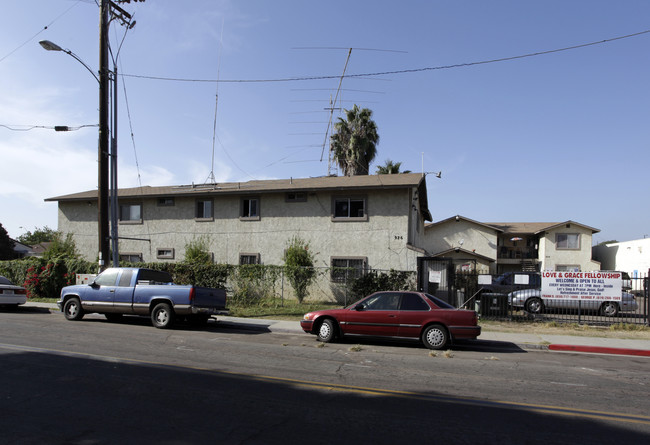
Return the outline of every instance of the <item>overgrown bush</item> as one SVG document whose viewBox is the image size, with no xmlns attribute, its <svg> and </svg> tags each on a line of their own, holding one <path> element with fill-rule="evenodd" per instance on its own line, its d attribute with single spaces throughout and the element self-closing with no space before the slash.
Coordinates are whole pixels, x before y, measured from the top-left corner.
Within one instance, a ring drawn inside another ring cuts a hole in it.
<svg viewBox="0 0 650 445">
<path fill-rule="evenodd" d="M 75 283 L 77 273 L 92 273 L 96 271 L 96 264 L 75 258 L 55 258 L 48 261 L 44 258 L 31 257 L 19 260 L 0 262 L 0 274 L 7 277 L 13 282 L 26 288 L 28 298 L 58 298 L 62 287 Z"/>
<path fill-rule="evenodd" d="M 275 296 L 275 286 L 282 275 L 282 268 L 277 266 L 251 265 L 242 265 L 234 268 L 231 279 L 233 295 L 231 300 L 234 305 L 243 306 L 249 306 L 257 304 L 262 300 L 271 298 Z"/>
<path fill-rule="evenodd" d="M 209 241 L 207 236 L 202 236 L 195 238 L 185 245 L 185 256 L 183 262 L 190 264 L 200 264 L 207 265 L 212 264 L 212 257 L 209 251 Z"/>
<path fill-rule="evenodd" d="M 354 280 L 350 288 L 351 294 L 358 297 L 362 297 L 378 291 L 387 291 L 416 290 L 415 282 L 416 272 L 396 271 L 391 269 L 388 273 L 371 271 Z"/>
<path fill-rule="evenodd" d="M 314 280 L 316 276 L 316 271 L 314 267 L 314 254 L 309 251 L 309 244 L 296 235 L 290 240 L 284 256 L 285 266 L 285 273 L 294 290 L 297 299 L 301 304 L 308 295 L 308 288 Z"/>
</svg>

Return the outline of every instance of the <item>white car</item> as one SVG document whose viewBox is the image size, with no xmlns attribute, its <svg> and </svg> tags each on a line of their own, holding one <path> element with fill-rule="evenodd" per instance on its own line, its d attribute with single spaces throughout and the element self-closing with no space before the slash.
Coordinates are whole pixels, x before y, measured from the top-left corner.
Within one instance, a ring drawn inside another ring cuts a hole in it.
<svg viewBox="0 0 650 445">
<path fill-rule="evenodd" d="M 23 287 L 14 285 L 11 281 L 3 276 L 0 276 L 0 306 L 17 306 L 26 303 L 27 299 L 26 293 L 26 289 Z"/>
<path fill-rule="evenodd" d="M 534 314 L 540 314 L 546 309 L 578 309 L 579 305 L 578 300 L 553 299 L 541 298 L 541 289 L 524 289 L 508 293 L 508 302 L 514 308 L 523 308 L 528 312 Z M 622 301 L 582 301 L 580 304 L 580 309 L 587 310 L 599 311 L 601 315 L 608 316 L 615 316 L 621 311 L 629 312 L 636 311 L 638 306 L 634 295 L 628 292 L 622 291 Z"/>
</svg>

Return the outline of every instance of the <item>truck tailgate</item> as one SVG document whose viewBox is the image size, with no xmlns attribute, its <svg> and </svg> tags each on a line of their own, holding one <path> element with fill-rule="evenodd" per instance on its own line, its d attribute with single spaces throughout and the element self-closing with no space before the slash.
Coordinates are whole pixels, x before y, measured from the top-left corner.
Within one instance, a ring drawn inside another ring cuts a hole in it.
<svg viewBox="0 0 650 445">
<path fill-rule="evenodd" d="M 226 309 L 226 290 L 220 289 L 201 287 L 194 287 L 194 306 L 199 307 L 211 307 L 221 309 Z"/>
</svg>

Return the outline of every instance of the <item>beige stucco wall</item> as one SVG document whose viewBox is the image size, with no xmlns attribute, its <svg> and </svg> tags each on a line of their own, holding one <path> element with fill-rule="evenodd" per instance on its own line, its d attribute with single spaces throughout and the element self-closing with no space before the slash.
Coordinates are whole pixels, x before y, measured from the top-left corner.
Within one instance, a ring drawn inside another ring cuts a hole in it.
<svg viewBox="0 0 650 445">
<path fill-rule="evenodd" d="M 497 234 L 495 230 L 467 221 L 461 218 L 458 221 L 452 220 L 426 228 L 427 235 L 424 241 L 423 245 L 426 250 L 434 255 L 440 252 L 459 247 L 483 256 L 496 259 Z"/>
<path fill-rule="evenodd" d="M 260 198 L 260 221 L 240 221 L 239 216 L 241 195 L 222 196 L 214 197 L 214 221 L 194 221 L 196 197 L 175 197 L 175 206 L 159 207 L 156 199 L 143 199 L 121 200 L 120 203 L 143 203 L 143 222 L 139 224 L 119 224 L 119 237 L 150 239 L 152 242 L 120 239 L 120 253 L 141 253 L 144 261 L 171 261 L 156 258 L 157 248 L 174 248 L 175 254 L 173 261 L 181 261 L 184 257 L 185 244 L 199 237 L 206 237 L 215 262 L 238 264 L 240 253 L 259 254 L 263 264 L 282 264 L 282 256 L 289 241 L 295 234 L 309 242 L 318 266 L 329 267 L 332 257 L 366 257 L 370 268 L 380 269 L 415 270 L 418 253 L 407 248 L 407 242 L 413 242 L 423 223 L 418 220 L 409 231 L 409 216 L 418 214 L 412 211 L 411 202 L 412 190 L 402 189 L 335 194 L 330 192 L 309 193 L 306 202 L 286 203 L 284 193 L 250 195 Z M 73 234 L 78 249 L 87 260 L 97 260 L 97 208 L 94 202 L 60 202 L 59 207 L 59 230 Z M 334 196 L 366 196 L 367 202 L 368 220 L 359 222 L 333 222 L 331 218 L 332 198 Z"/>
<path fill-rule="evenodd" d="M 577 265 L 581 271 L 589 271 L 600 270 L 600 263 L 592 260 L 592 230 L 575 224 L 570 224 L 569 227 L 563 226 L 547 231 L 544 236 L 540 238 L 539 253 L 539 257 L 542 261 L 541 270 L 556 270 L 558 266 Z M 580 249 L 556 249 L 556 234 L 580 234 Z"/>
</svg>

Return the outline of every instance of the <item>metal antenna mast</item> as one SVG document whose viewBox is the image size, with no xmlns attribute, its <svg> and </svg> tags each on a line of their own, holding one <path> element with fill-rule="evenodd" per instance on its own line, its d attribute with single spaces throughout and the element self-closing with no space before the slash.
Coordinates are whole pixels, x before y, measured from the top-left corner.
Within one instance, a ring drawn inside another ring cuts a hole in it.
<svg viewBox="0 0 650 445">
<path fill-rule="evenodd" d="M 328 136 L 332 125 L 333 113 L 336 108 L 335 106 L 338 100 L 339 94 L 340 93 L 342 84 L 352 51 L 352 48 L 349 48 L 348 54 L 346 60 L 342 75 L 341 75 L 335 97 L 333 103 L 330 98 L 330 108 L 329 106 L 330 114 L 329 119 L 325 135 L 325 139 L 323 143 L 320 161 L 322 162 L 325 148 L 328 142 Z M 328 148 L 328 176 L 332 176 L 332 157 L 331 148 Z"/>
<path fill-rule="evenodd" d="M 209 183 L 216 184 L 216 179 L 214 173 L 215 146 L 216 136 L 217 115 L 218 105 L 218 90 L 220 74 L 221 55 L 223 39 L 224 20 L 222 18 L 222 25 L 220 41 L 219 48 L 218 63 L 218 67 L 216 87 L 215 111 L 213 127 L 212 151 L 211 166 L 211 170 L 205 183 Z"/>
</svg>

